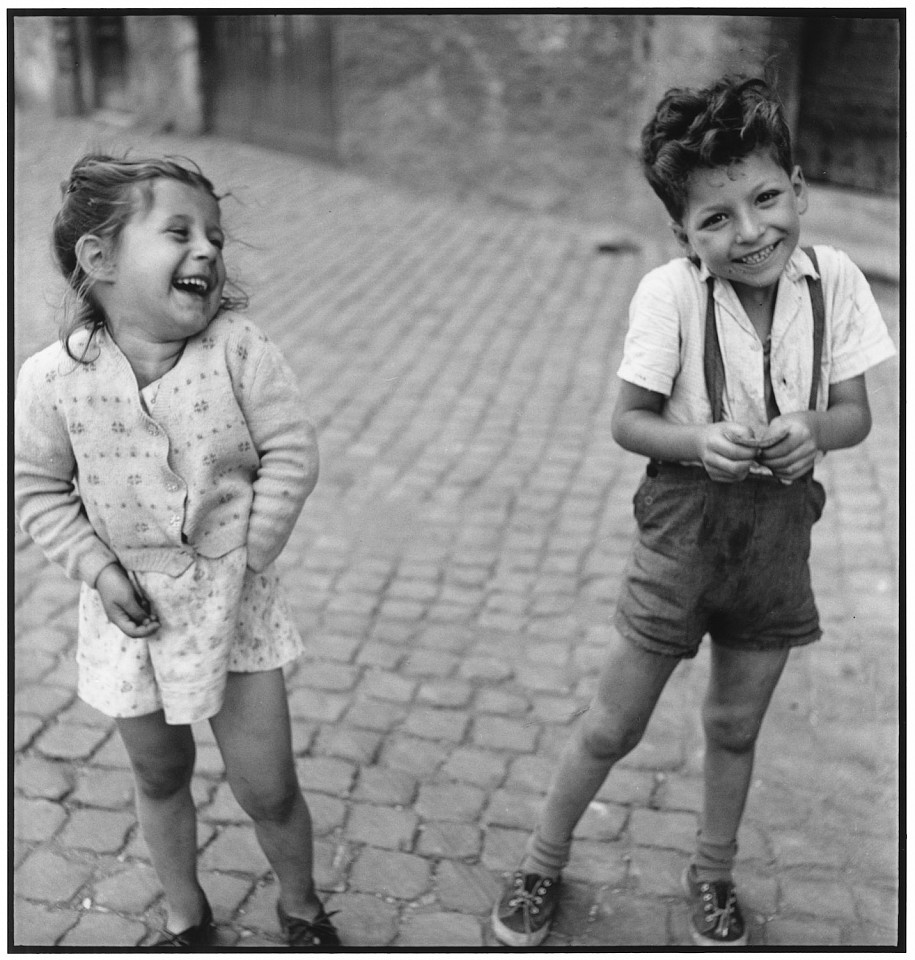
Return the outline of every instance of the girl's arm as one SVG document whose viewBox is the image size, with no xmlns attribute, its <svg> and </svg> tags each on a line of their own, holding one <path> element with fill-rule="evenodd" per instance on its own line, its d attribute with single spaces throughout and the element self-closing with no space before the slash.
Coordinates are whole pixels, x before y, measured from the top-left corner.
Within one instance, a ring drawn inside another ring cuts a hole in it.
<svg viewBox="0 0 915 960">
<path fill-rule="evenodd" d="M 769 424 L 769 433 L 788 430 L 785 438 L 762 453 L 760 460 L 780 479 L 791 481 L 801 477 L 812 468 L 818 452 L 851 447 L 861 442 L 868 434 L 872 425 L 864 373 L 841 382 L 830 384 L 828 406 L 826 411 L 802 411 L 780 415 Z"/>
<path fill-rule="evenodd" d="M 48 558 L 62 566 L 68 576 L 94 586 L 100 572 L 118 558 L 98 536 L 89 521 L 75 486 L 76 463 L 66 427 L 56 410 L 41 372 L 27 361 L 20 374 L 14 408 L 14 496 L 15 510 L 21 527 L 43 551 Z"/>
<path fill-rule="evenodd" d="M 733 442 L 731 438 L 751 440 L 753 435 L 749 428 L 735 423 L 694 424 L 678 424 L 667 421 L 661 415 L 665 397 L 661 394 L 622 380 L 611 423 L 612 436 L 624 449 L 659 460 L 701 462 L 712 479 L 721 482 L 733 482 L 745 479 L 756 456 L 756 448 Z"/>
<path fill-rule="evenodd" d="M 292 372 L 275 346 L 268 342 L 248 387 L 238 396 L 260 459 L 260 465 L 253 487 L 254 493 L 247 535 L 248 567 L 257 571 L 264 569 L 279 555 L 289 538 L 306 499 L 316 485 L 319 467 L 317 442 L 314 428 L 303 416 L 302 401 L 295 384 Z"/>
</svg>

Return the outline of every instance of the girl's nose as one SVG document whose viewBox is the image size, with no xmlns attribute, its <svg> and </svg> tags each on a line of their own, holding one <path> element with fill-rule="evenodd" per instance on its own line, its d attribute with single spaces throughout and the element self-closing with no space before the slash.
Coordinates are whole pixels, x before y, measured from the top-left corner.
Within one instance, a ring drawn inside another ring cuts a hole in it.
<svg viewBox="0 0 915 960">
<path fill-rule="evenodd" d="M 192 250 L 192 255 L 196 258 L 205 259 L 209 261 L 213 261 L 218 257 L 219 249 L 206 235 L 199 235 L 195 241 Z"/>
</svg>

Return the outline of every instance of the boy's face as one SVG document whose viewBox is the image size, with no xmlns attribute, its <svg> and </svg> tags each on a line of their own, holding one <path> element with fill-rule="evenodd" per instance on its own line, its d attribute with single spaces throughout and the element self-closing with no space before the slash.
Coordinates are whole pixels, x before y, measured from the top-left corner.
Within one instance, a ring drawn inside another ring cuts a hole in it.
<svg viewBox="0 0 915 960">
<path fill-rule="evenodd" d="M 795 167 L 790 177 L 767 150 L 757 150 L 729 166 L 694 170 L 688 181 L 688 199 L 681 224 L 672 224 L 676 237 L 702 260 L 713 275 L 747 287 L 767 288 L 776 283 L 798 242 L 800 230 L 799 217 L 807 208 L 806 187 L 799 167 Z"/>
</svg>

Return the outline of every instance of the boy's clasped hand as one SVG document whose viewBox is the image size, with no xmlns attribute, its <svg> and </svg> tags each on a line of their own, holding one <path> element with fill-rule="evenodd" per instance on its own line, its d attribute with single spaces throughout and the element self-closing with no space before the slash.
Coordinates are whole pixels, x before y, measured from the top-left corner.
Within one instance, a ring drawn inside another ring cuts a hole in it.
<svg viewBox="0 0 915 960">
<path fill-rule="evenodd" d="M 735 482 L 745 480 L 754 464 L 768 468 L 774 476 L 784 483 L 790 483 L 804 475 L 813 467 L 817 449 L 809 418 L 804 411 L 777 416 L 762 431 L 755 431 L 750 427 L 730 422 L 713 423 L 706 428 L 701 447 L 701 460 L 711 479 L 721 482 Z"/>
</svg>

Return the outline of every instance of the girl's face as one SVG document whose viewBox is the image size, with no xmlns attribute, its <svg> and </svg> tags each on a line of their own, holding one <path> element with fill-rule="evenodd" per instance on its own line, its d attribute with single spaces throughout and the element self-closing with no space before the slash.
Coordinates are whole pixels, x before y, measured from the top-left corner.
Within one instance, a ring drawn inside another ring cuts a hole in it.
<svg viewBox="0 0 915 960">
<path fill-rule="evenodd" d="M 182 341 L 204 330 L 218 312 L 226 277 L 222 251 L 224 239 L 217 202 L 207 191 L 172 179 L 160 178 L 152 182 L 153 201 L 148 209 L 142 209 L 132 216 L 118 237 L 109 275 L 97 286 L 98 294 L 114 335 L 128 328 L 132 334 L 154 342 Z"/>
<path fill-rule="evenodd" d="M 774 159 L 768 150 L 756 150 L 738 162 L 727 166 L 693 171 L 688 182 L 688 200 L 681 225 L 674 227 L 677 238 L 702 260 L 713 275 L 729 280 L 737 287 L 768 288 L 777 282 L 799 240 L 800 226 L 799 216 L 807 209 L 806 188 L 800 169 L 796 167 L 790 176 Z"/>
</svg>

